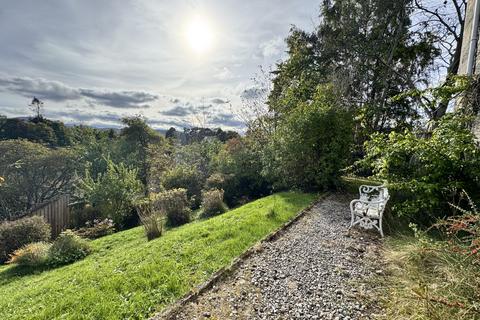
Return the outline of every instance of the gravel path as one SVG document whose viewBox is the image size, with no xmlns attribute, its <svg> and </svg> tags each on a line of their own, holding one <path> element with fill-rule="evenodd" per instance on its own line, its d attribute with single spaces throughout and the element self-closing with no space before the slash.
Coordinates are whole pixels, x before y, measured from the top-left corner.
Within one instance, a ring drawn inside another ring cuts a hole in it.
<svg viewBox="0 0 480 320">
<path fill-rule="evenodd" d="M 246 259 L 229 277 L 184 306 L 172 319 L 339 319 L 370 319 L 374 312 L 378 312 L 375 307 L 373 285 L 366 282 L 375 275 L 381 275 L 378 236 L 356 231 L 347 234 L 349 219 L 348 197 L 331 195 L 315 206 L 276 240 L 264 244 L 259 251 Z"/>
</svg>

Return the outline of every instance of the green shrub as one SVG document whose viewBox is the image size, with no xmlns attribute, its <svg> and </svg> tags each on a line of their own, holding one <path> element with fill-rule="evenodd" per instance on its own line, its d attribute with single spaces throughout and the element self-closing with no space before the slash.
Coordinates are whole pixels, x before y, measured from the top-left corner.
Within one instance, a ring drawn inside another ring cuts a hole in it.
<svg viewBox="0 0 480 320">
<path fill-rule="evenodd" d="M 48 262 L 51 266 L 55 266 L 67 264 L 84 258 L 86 256 L 91 252 L 91 248 L 89 243 L 84 239 L 77 235 L 71 230 L 67 230 L 62 232 L 54 242 L 49 251 L 49 257 Z"/>
<path fill-rule="evenodd" d="M 281 189 L 286 188 L 297 187 L 307 191 L 320 190 L 339 187 L 341 170 L 348 164 L 353 138 L 352 114 L 341 105 L 330 86 L 319 86 L 313 100 L 309 102 L 302 103 L 279 120 L 278 129 L 262 154 L 265 161 L 263 173 L 277 182 L 276 187 Z"/>
<path fill-rule="evenodd" d="M 165 218 L 165 213 L 162 211 L 155 208 L 154 201 L 150 199 L 145 199 L 138 202 L 136 208 L 138 214 L 141 222 L 145 230 L 148 241 L 152 240 L 159 237 L 163 234 L 163 226 Z"/>
<path fill-rule="evenodd" d="M 215 173 L 208 177 L 205 183 L 205 188 L 206 190 L 215 189 L 223 189 L 224 187 L 225 181 L 225 177 L 223 174 L 219 173 Z"/>
<path fill-rule="evenodd" d="M 207 217 L 217 215 L 226 212 L 228 209 L 223 201 L 224 191 L 217 189 L 211 189 L 213 190 L 204 191 L 202 197 L 202 202 L 201 206 L 202 212 L 202 216 Z"/>
<path fill-rule="evenodd" d="M 14 251 L 14 253 L 10 256 L 10 260 L 6 263 L 22 266 L 39 267 L 44 265 L 47 263 L 49 256 L 49 251 L 51 247 L 51 243 L 41 242 L 35 242 L 26 245 Z"/>
<path fill-rule="evenodd" d="M 153 196 L 154 202 L 155 210 L 160 211 L 165 213 L 167 218 L 167 223 L 171 226 L 178 226 L 190 222 L 191 211 L 189 207 L 189 201 L 187 195 L 187 190 L 179 188 L 181 189 L 174 189 L 165 191 L 157 194 Z"/>
<path fill-rule="evenodd" d="M 75 228 L 80 228 L 84 227 L 88 223 L 90 223 L 95 220 L 101 220 L 103 217 L 101 212 L 99 208 L 93 207 L 89 204 L 85 205 L 81 203 L 76 205 L 71 208 L 72 224 Z"/>
<path fill-rule="evenodd" d="M 265 145 L 258 141 L 256 135 L 251 136 L 234 138 L 227 141 L 214 159 L 214 167 L 217 172 L 209 177 L 206 182 L 205 189 L 224 189 L 224 201 L 230 206 L 234 206 L 244 202 L 245 199 L 255 199 L 270 194 L 272 190 L 270 182 L 261 174 L 263 169 L 262 156 Z"/>
<path fill-rule="evenodd" d="M 134 201 L 143 190 L 142 183 L 137 178 L 138 173 L 136 169 L 130 169 L 122 163 L 116 164 L 107 158 L 107 171 L 99 175 L 97 179 L 93 179 L 87 171 L 85 177 L 80 183 L 79 188 L 85 199 L 90 205 L 100 211 L 103 217 L 112 219 L 115 223 L 115 225 L 121 228 L 125 226 L 127 221 L 134 212 Z"/>
<path fill-rule="evenodd" d="M 204 183 L 204 179 L 200 173 L 195 166 L 180 165 L 173 168 L 168 171 L 164 174 L 163 181 L 163 186 L 168 190 L 173 189 L 177 189 L 181 188 L 187 190 L 188 199 L 192 205 L 196 208 L 200 203 L 201 190 Z"/>
<path fill-rule="evenodd" d="M 31 217 L 27 217 L 14 221 L 0 223 L 0 262 L 4 262 L 8 260 L 9 255 L 16 250 L 29 243 L 45 241 L 46 242 L 50 240 L 51 234 L 51 227 L 41 216 L 33 216 Z"/>
<path fill-rule="evenodd" d="M 96 219 L 92 221 L 86 221 L 85 227 L 77 229 L 73 232 L 83 238 L 92 239 L 99 238 L 108 235 L 113 234 L 115 231 L 113 220 L 106 218 L 107 219 L 100 220 Z"/>
<path fill-rule="evenodd" d="M 431 136 L 419 135 L 409 131 L 404 133 L 374 134 L 366 144 L 366 158 L 356 163 L 359 167 L 370 167 L 378 178 L 387 180 L 391 189 L 398 195 L 393 201 L 393 211 L 400 215 L 404 215 L 417 223 L 428 224 L 435 222 L 439 218 L 455 213 L 447 203 L 458 203 L 462 189 L 475 197 L 479 197 L 480 183 L 480 152 L 469 129 L 469 119 L 464 117 L 451 115 L 443 118 L 432 132 Z"/>
</svg>

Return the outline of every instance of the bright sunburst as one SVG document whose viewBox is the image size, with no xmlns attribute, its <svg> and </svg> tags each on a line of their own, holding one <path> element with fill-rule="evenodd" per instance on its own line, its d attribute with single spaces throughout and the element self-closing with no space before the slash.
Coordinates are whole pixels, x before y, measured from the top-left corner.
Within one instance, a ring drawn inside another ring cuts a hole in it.
<svg viewBox="0 0 480 320">
<path fill-rule="evenodd" d="M 212 29 L 210 25 L 206 19 L 201 17 L 196 17 L 191 20 L 186 29 L 186 36 L 188 43 L 192 49 L 197 53 L 203 53 L 207 51 L 212 47 L 214 38 L 214 34 Z"/>
</svg>

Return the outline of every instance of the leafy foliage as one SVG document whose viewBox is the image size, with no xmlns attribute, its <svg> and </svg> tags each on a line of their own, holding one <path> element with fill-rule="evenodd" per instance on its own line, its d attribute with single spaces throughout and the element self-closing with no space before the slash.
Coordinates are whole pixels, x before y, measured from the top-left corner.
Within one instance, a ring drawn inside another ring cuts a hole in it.
<svg viewBox="0 0 480 320">
<path fill-rule="evenodd" d="M 15 217 L 23 214 L 35 205 L 52 199 L 59 195 L 69 191 L 75 178 L 75 169 L 78 165 L 76 162 L 77 156 L 74 151 L 67 149 L 51 149 L 39 144 L 23 140 L 8 140 L 6 141 L 0 141 L 0 176 L 5 177 L 5 182 L 0 187 L 0 218 Z"/>
<path fill-rule="evenodd" d="M 225 200 L 231 206 L 237 205 L 244 199 L 254 199 L 271 193 L 271 183 L 261 174 L 263 166 L 262 157 L 263 149 L 255 143 L 252 137 L 246 137 L 230 139 L 220 150 L 213 160 L 213 166 L 216 173 L 211 175 L 206 182 L 206 188 L 209 189 L 213 188 L 225 190 Z"/>
<path fill-rule="evenodd" d="M 338 105 L 331 89 L 322 86 L 318 88 L 317 92 L 312 102 L 301 104 L 287 114 L 280 122 L 275 136 L 270 142 L 265 157 L 269 157 L 263 171 L 276 177 L 277 181 L 286 187 L 299 187 L 306 190 L 325 189 L 338 186 L 338 179 L 340 175 L 340 170 L 348 163 L 353 135 L 351 114 Z"/>
<path fill-rule="evenodd" d="M 46 242 L 50 240 L 51 234 L 51 227 L 41 216 L 32 216 L 23 218 L 13 221 L 8 221 L 0 223 L 0 262 L 5 262 L 11 253 L 27 244 L 35 242 Z"/>
<path fill-rule="evenodd" d="M 213 189 L 211 190 L 207 190 L 202 193 L 202 203 L 201 207 L 202 211 L 202 216 L 206 217 L 213 216 L 226 212 L 228 209 L 223 200 L 224 195 L 224 191 L 220 189 Z"/>
<path fill-rule="evenodd" d="M 198 207 L 200 200 L 202 187 L 204 183 L 204 179 L 202 174 L 198 170 L 196 166 L 179 165 L 172 168 L 165 173 L 163 177 L 163 185 L 167 190 L 176 189 L 183 189 L 187 190 L 188 200 L 192 202 L 194 207 Z"/>
<path fill-rule="evenodd" d="M 9 118 L 4 121 L 0 122 L 0 140 L 19 139 L 25 139 L 34 142 L 45 144 L 54 147 L 59 147 L 70 146 L 72 143 L 72 138 L 69 130 L 62 122 L 49 120 L 42 117 L 34 117 L 36 118 L 29 119 Z"/>
<path fill-rule="evenodd" d="M 52 266 L 57 266 L 66 264 L 82 259 L 91 253 L 91 248 L 89 243 L 70 230 L 66 230 L 59 235 L 55 240 L 49 250 L 48 264 Z"/>
<path fill-rule="evenodd" d="M 435 218 L 443 217 L 450 211 L 447 202 L 457 203 L 461 189 L 475 195 L 480 187 L 480 152 L 469 129 L 469 119 L 461 116 L 452 115 L 444 118 L 429 136 L 422 136 L 409 131 L 402 133 L 378 134 L 372 135 L 372 140 L 366 143 L 367 155 L 365 159 L 357 163 L 357 165 L 371 168 L 377 177 L 389 181 L 389 186 L 401 194 L 393 208 L 400 214 L 404 214 L 416 219 L 420 222 L 434 222 Z"/>
<path fill-rule="evenodd" d="M 190 222 L 191 214 L 189 206 L 188 194 L 186 189 L 177 188 L 175 189 L 167 190 L 151 196 L 153 200 L 154 205 L 154 209 L 159 212 L 166 214 L 167 220 L 168 225 L 173 226 L 178 226 Z"/>
<path fill-rule="evenodd" d="M 143 190 L 142 184 L 137 178 L 137 169 L 130 169 L 123 164 L 116 164 L 107 158 L 107 170 L 104 174 L 100 174 L 97 179 L 93 179 L 87 171 L 84 177 L 79 184 L 79 189 L 86 201 L 92 206 L 100 211 L 103 217 L 112 219 L 117 227 L 125 227 L 128 219 L 132 214 L 134 201 Z"/>
</svg>

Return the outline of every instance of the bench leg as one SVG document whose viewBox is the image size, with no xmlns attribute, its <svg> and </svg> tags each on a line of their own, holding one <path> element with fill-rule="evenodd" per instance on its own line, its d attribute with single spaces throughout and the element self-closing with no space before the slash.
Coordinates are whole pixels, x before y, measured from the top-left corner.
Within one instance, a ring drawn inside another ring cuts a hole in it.
<svg viewBox="0 0 480 320">
<path fill-rule="evenodd" d="M 381 235 L 382 239 L 384 236 L 382 225 L 382 216 L 379 220 L 379 231 Z"/>
</svg>

